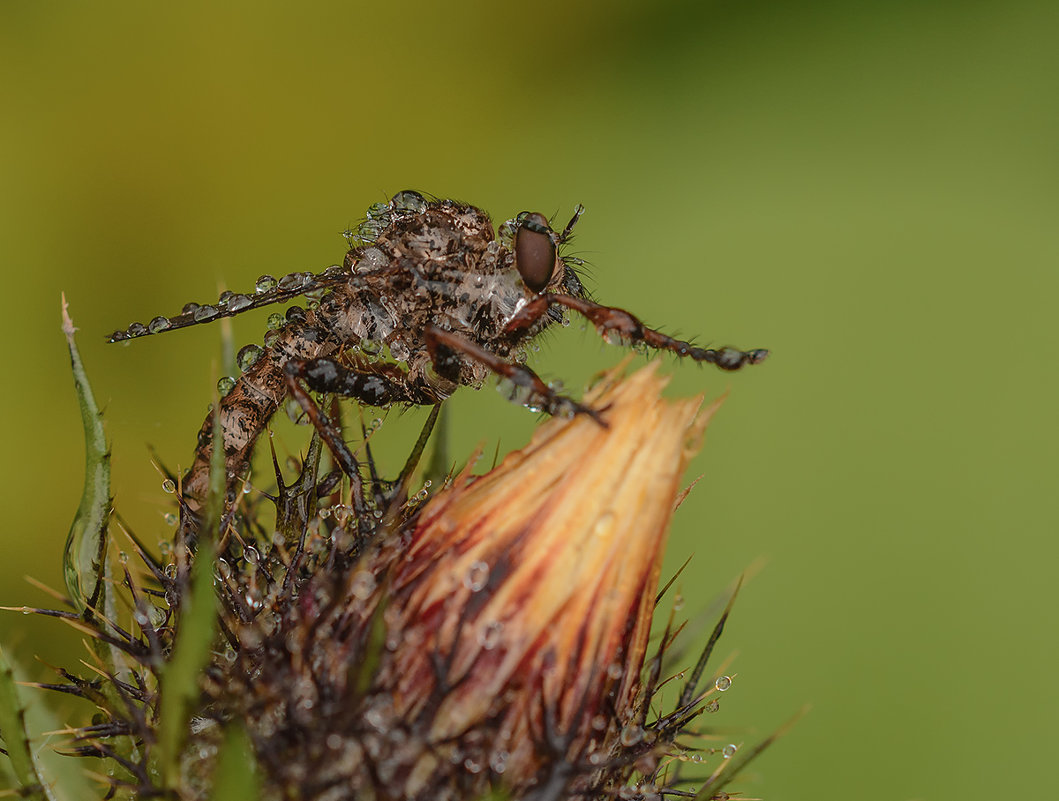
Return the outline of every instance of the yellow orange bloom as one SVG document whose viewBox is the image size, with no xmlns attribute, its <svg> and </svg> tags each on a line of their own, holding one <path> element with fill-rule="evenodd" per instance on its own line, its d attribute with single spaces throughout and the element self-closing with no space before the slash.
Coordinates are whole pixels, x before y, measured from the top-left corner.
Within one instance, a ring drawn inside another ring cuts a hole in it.
<svg viewBox="0 0 1059 801">
<path fill-rule="evenodd" d="M 411 797 L 432 784 L 435 771 L 447 772 L 452 764 L 513 789 L 555 780 L 559 769 L 574 787 L 592 783 L 593 766 L 614 758 L 623 728 L 635 724 L 634 716 L 668 526 L 685 466 L 717 404 L 701 411 L 701 398 L 670 401 L 660 396 L 666 382 L 651 365 L 623 379 L 611 374 L 584 399 L 595 408 L 605 408 L 605 427 L 586 416 L 545 422 L 529 444 L 482 477 L 459 476 L 454 485 L 429 502 L 404 538 L 378 554 L 389 566 L 386 587 L 387 654 L 374 682 L 375 699 L 384 697 L 389 721 L 417 722 L 431 746 L 410 766 L 404 794 Z"/>
</svg>

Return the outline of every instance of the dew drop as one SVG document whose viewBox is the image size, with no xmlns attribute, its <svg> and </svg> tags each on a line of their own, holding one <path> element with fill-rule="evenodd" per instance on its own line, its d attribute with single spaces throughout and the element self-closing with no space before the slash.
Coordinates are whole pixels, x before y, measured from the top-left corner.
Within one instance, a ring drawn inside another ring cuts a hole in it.
<svg viewBox="0 0 1059 801">
<path fill-rule="evenodd" d="M 193 314 L 200 308 L 199 304 L 193 302 L 189 302 L 182 307 L 182 314 L 189 315 Z"/>
<path fill-rule="evenodd" d="M 591 727 L 596 731 L 605 731 L 608 724 L 608 720 L 606 716 L 602 714 L 596 714 L 591 721 Z"/>
<path fill-rule="evenodd" d="M 236 384 L 236 379 L 231 376 L 224 376 L 218 380 L 217 385 L 218 394 L 222 397 L 227 396 L 234 388 Z"/>
<path fill-rule="evenodd" d="M 379 202 L 371 205 L 366 211 L 366 217 L 372 219 L 380 220 L 389 218 L 389 214 L 390 208 L 388 203 Z"/>
<path fill-rule="evenodd" d="M 625 668 L 620 663 L 614 662 L 607 666 L 607 676 L 611 679 L 616 680 L 622 677 Z"/>
<path fill-rule="evenodd" d="M 218 573 L 221 578 L 227 580 L 232 575 L 232 570 L 228 562 L 222 558 L 217 558 L 216 564 Z"/>
<path fill-rule="evenodd" d="M 306 315 L 304 308 L 297 305 L 293 305 L 287 309 L 285 316 L 286 322 L 296 322 L 300 323 L 305 321 Z"/>
<path fill-rule="evenodd" d="M 257 565 L 260 560 L 260 554 L 254 546 L 248 545 L 244 547 L 243 555 L 247 563 Z"/>
<path fill-rule="evenodd" d="M 218 315 L 218 309 L 214 306 L 206 304 L 198 307 L 192 314 L 192 316 L 195 322 L 201 322 L 209 320 Z"/>
<path fill-rule="evenodd" d="M 296 291 L 307 284 L 312 274 L 304 272 L 295 272 L 286 275 L 279 279 L 278 284 L 278 288 L 282 291 Z"/>
<path fill-rule="evenodd" d="M 124 551 L 120 551 L 118 557 L 119 563 L 123 565 L 127 565 L 129 558 L 128 553 Z"/>
<path fill-rule="evenodd" d="M 479 645 L 485 650 L 492 650 L 499 642 L 505 625 L 499 621 L 492 621 L 479 631 L 477 638 Z"/>
<path fill-rule="evenodd" d="M 152 333 L 158 333 L 171 327 L 171 322 L 167 317 L 161 316 L 157 316 L 148 323 L 148 330 Z"/>
<path fill-rule="evenodd" d="M 390 208 L 395 212 L 399 213 L 418 214 L 424 212 L 427 206 L 427 201 L 420 193 L 410 190 L 404 190 L 394 195 L 390 202 Z"/>
<path fill-rule="evenodd" d="M 263 348 L 254 344 L 249 344 L 240 349 L 236 357 L 237 367 L 244 372 L 248 370 L 260 359 L 264 352 Z"/>
<path fill-rule="evenodd" d="M 176 525 L 178 519 L 176 513 L 169 512 L 164 515 L 164 521 L 167 525 L 172 526 Z"/>
<path fill-rule="evenodd" d="M 506 769 L 506 763 L 510 756 L 508 752 L 503 750 L 492 753 L 489 760 L 490 768 L 495 774 L 503 774 Z"/>
<path fill-rule="evenodd" d="M 728 759 L 732 757 L 736 752 L 738 747 L 734 744 L 727 744 L 722 750 L 722 754 L 723 758 Z"/>
<path fill-rule="evenodd" d="M 176 482 L 171 479 L 167 478 L 162 482 L 162 490 L 167 493 L 171 494 L 175 492 L 177 487 Z"/>
<path fill-rule="evenodd" d="M 721 676 L 716 679 L 715 684 L 716 689 L 721 692 L 727 691 L 732 685 L 732 679 L 728 676 Z"/>
<path fill-rule="evenodd" d="M 286 319 L 282 313 L 274 312 L 268 316 L 266 323 L 267 328 L 274 331 L 284 326 L 286 322 Z"/>
<path fill-rule="evenodd" d="M 620 741 L 623 746 L 628 747 L 638 744 L 643 739 L 644 731 L 642 727 L 635 725 L 629 725 L 622 728 L 620 735 Z"/>
<path fill-rule="evenodd" d="M 145 334 L 149 331 L 142 323 L 136 322 L 129 325 L 126 332 L 129 337 L 137 337 Z"/>
<path fill-rule="evenodd" d="M 488 583 L 490 568 L 486 562 L 478 560 L 472 563 L 463 579 L 463 585 L 473 592 L 477 592 L 483 589 Z"/>
<path fill-rule="evenodd" d="M 378 248 L 372 247 L 364 250 L 358 263 L 358 271 L 375 271 L 384 268 L 390 262 L 383 251 Z"/>
<path fill-rule="evenodd" d="M 357 229 L 357 238 L 365 242 L 374 242 L 384 227 L 380 220 L 368 219 L 361 223 Z"/>
<path fill-rule="evenodd" d="M 355 573 L 352 577 L 350 584 L 350 592 L 356 598 L 362 600 L 368 599 L 374 591 L 376 587 L 376 581 L 372 573 L 366 570 L 362 570 Z"/>
<path fill-rule="evenodd" d="M 593 534 L 597 537 L 608 537 L 613 533 L 616 517 L 613 512 L 607 511 L 600 515 L 593 527 Z"/>
<path fill-rule="evenodd" d="M 705 704 L 704 709 L 707 713 L 716 713 L 720 707 L 719 700 L 715 699 L 712 699 Z"/>
<path fill-rule="evenodd" d="M 264 274 L 258 278 L 255 284 L 255 291 L 257 294 L 261 294 L 269 292 L 275 289 L 278 283 L 275 277 L 268 274 Z"/>
<path fill-rule="evenodd" d="M 248 307 L 252 304 L 252 300 L 248 295 L 242 294 L 233 294 L 228 301 L 227 308 L 232 311 L 239 311 Z"/>
</svg>

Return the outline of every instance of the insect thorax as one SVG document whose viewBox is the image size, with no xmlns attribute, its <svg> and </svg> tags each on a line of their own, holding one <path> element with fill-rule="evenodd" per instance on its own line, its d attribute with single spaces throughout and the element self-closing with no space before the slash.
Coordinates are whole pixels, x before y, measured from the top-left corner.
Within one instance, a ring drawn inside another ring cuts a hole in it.
<svg viewBox="0 0 1059 801">
<path fill-rule="evenodd" d="M 501 356 L 517 356 L 518 342 L 508 342 L 502 335 L 505 324 L 533 295 L 520 280 L 511 247 L 496 239 L 490 218 L 482 211 L 447 199 L 429 204 L 421 211 L 402 213 L 391 210 L 369 218 L 369 232 L 373 223 L 384 223 L 373 240 L 351 249 L 343 261 L 350 274 L 347 286 L 338 288 L 318 310 L 321 323 L 369 358 L 387 347 L 394 362 L 407 363 L 413 381 L 431 364 L 425 352 L 422 332 L 429 324 L 463 335 Z M 477 363 L 467 362 L 461 365 L 458 384 L 481 385 L 489 371 Z"/>
</svg>

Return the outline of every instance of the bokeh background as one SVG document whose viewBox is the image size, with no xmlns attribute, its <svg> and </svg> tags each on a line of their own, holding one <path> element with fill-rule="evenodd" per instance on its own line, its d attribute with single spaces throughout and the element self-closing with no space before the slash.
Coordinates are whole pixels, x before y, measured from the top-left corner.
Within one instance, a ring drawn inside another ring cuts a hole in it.
<svg viewBox="0 0 1059 801">
<path fill-rule="evenodd" d="M 1051 2 L 780 2 L 776 0 L 487 3 L 228 2 L 50 4 L 7 0 L 0 7 L 0 257 L 4 272 L 0 604 L 46 603 L 24 573 L 60 587 L 60 551 L 80 493 L 83 447 L 59 319 L 59 291 L 66 292 L 113 446 L 116 507 L 144 539 L 164 538 L 166 501 L 146 445 L 171 465 L 186 465 L 218 371 L 218 326 L 203 326 L 118 347 L 103 344 L 110 330 L 216 297 L 218 286 L 247 290 L 259 274 L 323 268 L 343 255 L 342 232 L 372 203 L 406 187 L 472 201 L 502 220 L 525 208 L 565 217 L 584 202 L 575 250 L 592 263 L 592 291 L 666 329 L 774 352 L 767 365 L 732 376 L 667 359 L 674 393 L 731 393 L 693 470 L 706 476 L 676 518 L 669 565 L 696 555 L 682 582 L 687 610 L 704 609 L 733 577 L 753 566 L 721 646 L 739 675 L 713 722 L 749 745 L 809 701 L 813 711 L 739 782 L 739 790 L 768 800 L 1054 798 L 1056 623 L 1056 324 L 1059 188 L 1059 7 Z M 454 454 L 519 446 L 537 419 L 487 390 L 453 398 Z M 549 337 L 532 364 L 572 389 L 621 355 L 574 325 Z M 0 640 L 20 655 L 61 661 L 70 638 L 54 620 L 0 616 Z M 421 416 L 389 414 L 379 440 L 391 439 L 394 461 Z M 238 342 L 258 341 L 266 314 L 235 321 Z"/>
</svg>

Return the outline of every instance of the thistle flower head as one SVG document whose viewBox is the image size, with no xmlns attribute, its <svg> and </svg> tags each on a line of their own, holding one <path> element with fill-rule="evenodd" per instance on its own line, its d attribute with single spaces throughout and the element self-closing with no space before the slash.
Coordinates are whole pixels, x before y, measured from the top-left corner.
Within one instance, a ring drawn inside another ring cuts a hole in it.
<svg viewBox="0 0 1059 801">
<path fill-rule="evenodd" d="M 481 478 L 464 475 L 425 507 L 413 526 L 374 557 L 372 570 L 384 576 L 388 652 L 374 681 L 373 692 L 392 721 L 416 721 L 433 746 L 409 768 L 406 796 L 417 796 L 446 761 L 481 771 L 509 788 L 540 786 L 562 774 L 572 787 L 585 789 L 600 782 L 605 767 L 620 758 L 621 743 L 640 742 L 644 699 L 641 675 L 668 526 L 684 468 L 715 406 L 700 414 L 700 399 L 668 401 L 660 396 L 665 383 L 650 366 L 621 381 L 612 375 L 587 398 L 596 408 L 607 407 L 605 428 L 588 417 L 548 421 L 528 444 Z"/>
<path fill-rule="evenodd" d="M 98 639 L 101 682 L 61 671 L 65 685 L 43 685 L 87 698 L 99 707 L 98 722 L 74 730 L 75 753 L 107 759 L 109 785 L 137 796 L 163 795 L 184 801 L 216 796 L 219 787 L 247 786 L 255 771 L 262 799 L 463 801 L 497 793 L 509 799 L 614 799 L 656 801 L 686 781 L 669 763 L 687 756 L 688 744 L 677 740 L 700 713 L 717 708 L 696 688 L 727 611 L 670 711 L 659 711 L 660 666 L 673 637 L 668 627 L 649 660 L 647 649 L 669 519 L 680 497 L 681 475 L 717 405 L 701 408 L 701 399 L 663 400 L 664 381 L 651 365 L 627 377 L 612 371 L 584 399 L 603 415 L 548 420 L 526 446 L 480 477 L 464 471 L 423 505 L 404 497 L 403 482 L 364 481 L 361 513 L 336 502 L 336 474 L 320 475 L 320 439 L 314 439 L 295 485 L 280 483 L 275 528 L 263 522 L 263 498 L 243 498 L 238 509 L 221 510 L 223 467 L 218 461 L 209 530 L 194 553 L 179 537 L 158 562 L 136 544 L 147 571 L 141 578 L 105 559 L 109 492 L 77 520 L 88 535 L 72 541 L 79 551 L 76 587 L 97 586 L 72 612 L 54 613 Z M 122 578 L 133 619 L 118 623 L 111 576 Z M 721 763 L 695 797 L 719 799 Z M 11 685 L 10 673 L 0 665 L 0 694 Z M 0 712 L 19 713 L 16 703 L 0 703 Z M 16 742 L 18 755 L 30 752 L 26 739 Z M 30 788 L 36 775 L 28 768 L 22 784 Z M 99 422 L 91 404 L 85 421 Z"/>
</svg>

